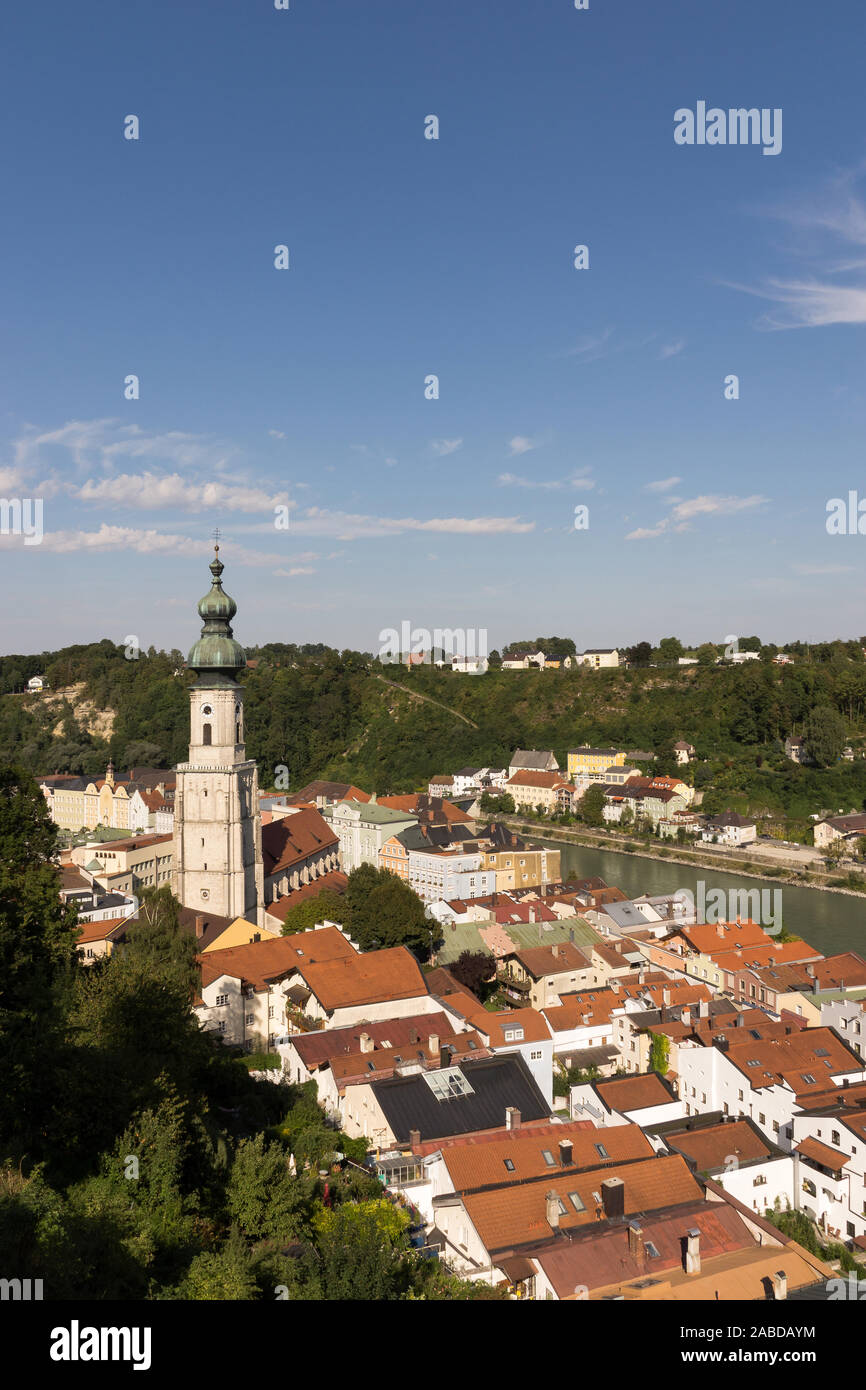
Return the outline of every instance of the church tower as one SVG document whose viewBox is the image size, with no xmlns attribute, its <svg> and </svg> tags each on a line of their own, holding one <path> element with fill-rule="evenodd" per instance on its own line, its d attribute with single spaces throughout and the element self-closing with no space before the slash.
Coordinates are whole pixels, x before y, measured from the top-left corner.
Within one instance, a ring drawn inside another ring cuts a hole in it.
<svg viewBox="0 0 866 1390">
<path fill-rule="evenodd" d="M 187 666 L 197 673 L 197 681 L 190 691 L 190 732 L 189 761 L 178 765 L 175 804 L 174 855 L 174 893 L 184 907 L 233 919 L 241 916 L 260 926 L 264 909 L 264 884 L 256 762 L 245 759 L 243 691 L 236 678 L 246 665 L 245 653 L 232 634 L 231 621 L 238 610 L 234 600 L 223 591 L 221 580 L 223 569 L 217 544 L 211 568 L 212 587 L 197 605 L 203 624 L 201 635 L 189 654 Z"/>
</svg>

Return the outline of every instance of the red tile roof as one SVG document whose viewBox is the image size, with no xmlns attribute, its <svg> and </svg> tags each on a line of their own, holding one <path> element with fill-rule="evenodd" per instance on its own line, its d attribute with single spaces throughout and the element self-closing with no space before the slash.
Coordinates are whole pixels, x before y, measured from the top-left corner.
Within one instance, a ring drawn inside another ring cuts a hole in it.
<svg viewBox="0 0 866 1390">
<path fill-rule="evenodd" d="M 379 1050 L 389 1045 L 398 1051 L 408 1044 L 428 1040 L 431 1035 L 436 1035 L 442 1041 L 450 1041 L 455 1032 L 451 1019 L 442 1011 L 426 1014 L 421 1014 L 384 1020 L 368 1021 L 341 1027 L 291 1035 L 292 1044 L 307 1068 L 312 1071 L 338 1057 L 361 1053 L 361 1037 L 366 1035 Z"/>
<path fill-rule="evenodd" d="M 225 974 L 252 984 L 258 989 L 265 989 L 269 981 L 279 978 L 303 965 L 305 969 L 311 968 L 311 962 L 326 963 L 357 956 L 355 949 L 336 927 L 326 927 L 285 937 L 270 937 L 238 946 L 212 950 L 198 956 L 202 977 L 203 988 Z"/>
<path fill-rule="evenodd" d="M 543 1133 L 517 1129 L 483 1145 L 456 1145 L 443 1149 L 443 1157 L 456 1192 L 464 1192 L 521 1182 L 544 1175 L 553 1176 L 559 1181 L 580 1170 L 654 1157 L 653 1147 L 637 1125 L 628 1125 L 586 1129 L 584 1121 L 573 1121 L 554 1127 L 545 1125 Z M 571 1141 L 571 1160 L 566 1167 L 561 1166 L 559 1144 L 563 1141 Z M 555 1163 L 548 1163 L 545 1153 L 550 1155 Z M 605 1152 L 606 1156 L 599 1153 L 599 1145 Z M 506 1168 L 506 1160 L 514 1166 Z"/>
<path fill-rule="evenodd" d="M 268 915 L 283 923 L 291 910 L 301 902 L 316 897 L 325 892 L 344 893 L 348 883 L 348 875 L 338 870 L 331 870 L 307 884 L 296 889 L 267 905 L 265 910 Z"/>
<path fill-rule="evenodd" d="M 566 1209 L 560 1216 L 559 1229 L 566 1231 L 597 1223 L 602 1210 L 601 1183 L 616 1176 L 624 1181 L 624 1214 L 643 1213 L 700 1199 L 703 1192 L 680 1155 L 670 1155 L 573 1173 L 568 1170 L 560 1169 L 524 1183 L 464 1195 L 463 1205 L 485 1248 L 493 1254 L 552 1238 L 553 1230 L 547 1219 L 547 1195 L 552 1192 L 558 1196 Z M 572 1193 L 579 1194 L 580 1210 L 571 1198 Z"/>
<path fill-rule="evenodd" d="M 806 1137 L 796 1145 L 796 1151 L 808 1158 L 831 1170 L 838 1171 L 850 1164 L 851 1156 L 845 1154 L 813 1137 Z"/>
<path fill-rule="evenodd" d="M 308 987 L 326 1011 L 331 1012 L 338 1008 L 370 1004 L 382 1001 L 427 996 L 428 990 L 417 960 L 404 946 L 364 953 L 309 964 L 305 961 L 299 962 L 296 967 Z"/>
<path fill-rule="evenodd" d="M 339 844 L 338 837 L 316 809 L 299 809 L 262 827 L 262 849 L 265 877 L 277 875 L 324 851 L 335 848 Z"/>
</svg>

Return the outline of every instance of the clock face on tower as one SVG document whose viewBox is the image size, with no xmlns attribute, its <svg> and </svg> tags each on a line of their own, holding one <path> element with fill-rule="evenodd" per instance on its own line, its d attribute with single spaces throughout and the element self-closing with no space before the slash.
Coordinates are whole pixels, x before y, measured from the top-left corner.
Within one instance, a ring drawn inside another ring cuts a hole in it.
<svg viewBox="0 0 866 1390">
<path fill-rule="evenodd" d="M 213 712 L 212 707 L 209 703 L 202 706 L 201 712 L 203 716 L 210 716 Z"/>
</svg>

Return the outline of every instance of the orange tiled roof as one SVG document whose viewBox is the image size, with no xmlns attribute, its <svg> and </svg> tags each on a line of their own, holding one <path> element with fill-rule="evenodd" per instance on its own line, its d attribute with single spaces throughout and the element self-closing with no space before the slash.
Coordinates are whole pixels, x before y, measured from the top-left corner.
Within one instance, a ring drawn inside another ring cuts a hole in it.
<svg viewBox="0 0 866 1390">
<path fill-rule="evenodd" d="M 428 989 L 417 961 L 407 948 L 400 946 L 362 954 L 342 955 L 329 960 L 318 960 L 312 964 L 302 960 L 295 967 L 325 1010 L 329 1012 L 338 1008 L 390 1000 L 428 996 Z"/>
<path fill-rule="evenodd" d="M 573 1121 L 556 1127 L 545 1127 L 543 1133 L 515 1131 L 482 1145 L 456 1145 L 443 1150 L 443 1157 L 456 1192 L 464 1192 L 524 1181 L 544 1175 L 555 1176 L 558 1181 L 582 1169 L 593 1169 L 608 1164 L 654 1157 L 653 1147 L 637 1125 L 631 1125 L 586 1129 L 584 1121 Z M 559 1141 L 571 1141 L 571 1163 L 565 1169 L 560 1165 Z M 555 1160 L 551 1165 L 545 1158 L 545 1151 Z M 506 1160 L 514 1166 L 510 1169 L 506 1167 Z M 599 1153 L 600 1144 L 607 1156 Z"/>
<path fill-rule="evenodd" d="M 109 934 L 122 925 L 129 925 L 129 919 L 122 917 L 86 922 L 80 926 L 78 934 L 78 943 L 82 944 L 105 939 Z"/>
<path fill-rule="evenodd" d="M 201 968 L 203 988 L 224 975 L 244 980 L 260 990 L 266 988 L 269 981 L 282 976 L 302 965 L 310 969 L 310 962 L 328 962 L 349 957 L 356 958 L 356 950 L 336 927 L 327 927 L 283 937 L 271 937 L 239 946 L 222 948 L 204 953 L 197 958 Z"/>
<path fill-rule="evenodd" d="M 515 1010 L 488 1011 L 476 1000 L 474 1004 L 468 998 L 457 995 L 445 996 L 445 1001 L 471 1023 L 478 1032 L 488 1037 L 493 1048 L 512 1046 L 517 1041 L 524 1043 L 550 1040 L 550 1032 L 541 1013 L 531 1008 L 522 1008 Z M 505 1032 L 522 1028 L 524 1036 L 517 1040 L 505 1038 Z"/>
<path fill-rule="evenodd" d="M 772 1153 L 771 1145 L 743 1119 L 732 1122 L 694 1130 L 686 1130 L 676 1133 L 665 1132 L 664 1138 L 668 1146 L 694 1160 L 698 1170 L 709 1172 L 724 1167 L 729 1157 L 734 1156 L 740 1164 L 767 1157 Z"/>
<path fill-rule="evenodd" d="M 622 1113 L 626 1111 L 651 1107 L 656 1105 L 671 1104 L 675 1099 L 655 1071 L 631 1076 L 611 1079 L 594 1083 L 596 1092 L 608 1108 Z"/>
<path fill-rule="evenodd" d="M 796 1151 L 827 1168 L 838 1171 L 851 1163 L 851 1156 L 845 1154 L 813 1137 L 809 1136 L 800 1141 L 796 1146 Z"/>
<path fill-rule="evenodd" d="M 332 849 L 338 845 L 338 837 L 316 809 L 299 809 L 290 814 L 262 827 L 262 850 L 265 876 L 269 877 L 283 872 L 295 865 L 325 850 Z"/>
<path fill-rule="evenodd" d="M 327 891 L 343 894 L 348 884 L 348 875 L 338 870 L 330 870 L 309 883 L 294 890 L 266 906 L 266 914 L 285 924 L 287 914 L 299 903 Z"/>
<path fill-rule="evenodd" d="M 624 1180 L 624 1214 L 642 1213 L 701 1199 L 702 1190 L 679 1154 L 573 1173 L 564 1169 L 524 1183 L 466 1195 L 462 1204 L 485 1247 L 491 1254 L 552 1238 L 554 1229 L 547 1220 L 547 1193 L 556 1193 L 565 1208 L 565 1214 L 560 1214 L 559 1229 L 564 1230 L 593 1225 L 599 1220 L 602 1181 L 616 1176 Z M 571 1197 L 573 1192 L 580 1198 L 579 1210 Z"/>
</svg>

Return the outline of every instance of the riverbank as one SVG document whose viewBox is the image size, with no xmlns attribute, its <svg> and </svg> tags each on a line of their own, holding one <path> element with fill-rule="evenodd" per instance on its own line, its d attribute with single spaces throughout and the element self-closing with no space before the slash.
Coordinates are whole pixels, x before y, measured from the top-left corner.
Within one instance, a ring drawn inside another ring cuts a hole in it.
<svg viewBox="0 0 866 1390">
<path fill-rule="evenodd" d="M 630 858 L 644 858 L 748 878 L 806 889 L 810 888 L 861 899 L 866 897 L 866 877 L 863 890 L 831 883 L 836 875 L 811 869 L 797 872 L 781 869 L 769 873 L 751 860 L 710 852 L 690 851 L 679 845 L 673 848 L 661 842 L 649 841 L 587 827 L 567 827 L 543 824 L 514 815 L 498 813 L 497 818 L 517 831 L 550 841 L 611 853 L 626 855 Z"/>
</svg>

